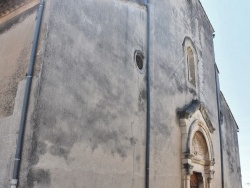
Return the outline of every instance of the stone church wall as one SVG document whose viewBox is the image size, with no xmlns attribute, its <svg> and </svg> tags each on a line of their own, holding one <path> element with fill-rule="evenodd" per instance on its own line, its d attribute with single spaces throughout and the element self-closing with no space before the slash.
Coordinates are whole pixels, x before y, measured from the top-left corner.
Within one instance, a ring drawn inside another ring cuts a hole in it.
<svg viewBox="0 0 250 188">
<path fill-rule="evenodd" d="M 239 130 L 238 126 L 232 114 L 224 97 L 222 93 L 221 94 L 221 106 L 222 118 L 223 148 L 224 163 L 225 183 L 225 188 L 232 188 L 237 187 L 241 188 L 242 187 L 241 182 L 241 174 L 240 163 L 239 152 L 238 137 L 237 133 Z"/>
<path fill-rule="evenodd" d="M 219 143 L 219 137 L 217 115 L 216 91 L 214 74 L 214 62 L 213 39 L 212 35 L 214 31 L 206 17 L 199 1 L 190 1 L 175 0 L 173 1 L 164 1 L 153 4 L 153 34 L 152 85 L 152 135 L 151 140 L 152 144 L 151 155 L 151 170 L 153 187 L 163 187 L 167 185 L 171 187 L 181 187 L 181 158 L 179 149 L 181 146 L 181 132 L 178 119 L 176 115 L 176 109 L 181 108 L 188 104 L 195 98 L 200 100 L 205 106 L 211 121 L 216 130 L 211 136 L 214 143 Z M 184 49 L 182 45 L 186 36 L 193 41 L 198 58 L 198 83 L 196 89 L 188 83 L 187 76 L 187 69 Z M 211 187 L 221 187 L 220 154 L 219 144 L 214 144 L 214 149 L 215 161 L 214 170 L 216 174 L 216 178 L 211 183 Z"/>
<path fill-rule="evenodd" d="M 34 129 L 32 150 L 26 147 L 32 157 L 28 165 L 27 180 L 23 179 L 23 187 L 104 187 L 144 187 L 144 181 L 146 107 L 145 94 L 145 67 L 139 72 L 134 62 L 134 50 L 141 50 L 145 55 L 146 43 L 146 13 L 144 7 L 134 3 L 128 4 L 122 1 L 95 1 L 91 0 L 83 1 L 78 0 L 70 2 L 55 0 L 51 2 L 46 48 L 39 92 L 39 98 L 34 116 Z"/>
<path fill-rule="evenodd" d="M 24 0 L 15 4 L 18 1 L 4 1 L 0 9 L 0 86 L 0 170 L 0 188 L 10 187 L 10 184 L 12 176 L 17 137 L 20 121 L 22 106 L 24 92 L 26 81 L 26 75 L 30 57 L 31 49 L 35 26 L 37 5 L 40 2 L 35 0 L 29 1 Z M 29 112 L 27 118 L 25 143 L 30 143 L 31 127 L 30 129 L 31 116 L 33 112 L 35 102 L 37 98 L 36 94 L 37 92 L 42 61 L 43 47 L 44 40 L 42 36 L 45 34 L 45 30 L 46 16 L 45 16 L 43 25 L 41 31 L 41 35 L 37 52 L 36 60 L 36 64 L 34 69 L 34 73 L 30 98 Z M 27 151 L 23 151 L 24 158 L 27 160 Z"/>
<path fill-rule="evenodd" d="M 147 12 L 142 0 L 87 0 L 83 1 L 47 0 L 43 20 L 38 52 L 35 77 L 33 87 L 26 130 L 22 164 L 20 174 L 20 187 L 27 188 L 38 187 L 59 188 L 63 187 L 96 188 L 145 188 L 145 156 L 146 124 L 146 56 L 147 42 L 146 38 Z M 182 135 L 179 118 L 177 112 L 196 100 L 202 103 L 215 130 L 210 134 L 213 145 L 215 163 L 213 167 L 215 173 L 210 187 L 221 188 L 220 153 L 215 79 L 213 41 L 213 29 L 199 1 L 175 0 L 164 0 L 160 1 L 151 1 L 151 57 L 150 61 L 151 69 L 151 130 L 150 161 L 150 187 L 160 188 L 167 187 L 182 188 L 183 167 L 181 159 Z M 25 67 L 15 87 L 18 92 L 12 96 L 11 102 L 16 98 L 14 113 L 6 118 L 0 119 L 1 129 L 5 129 L 9 123 L 13 121 L 13 129 L 1 133 L 2 137 L 12 133 L 11 152 L 6 156 L 9 161 L 0 175 L 1 181 L 4 186 L 9 183 L 14 159 L 14 148 L 24 85 Z M 21 28 L 28 37 L 17 50 L 10 75 L 16 74 L 19 63 L 16 59 L 27 50 L 26 56 L 20 59 L 28 59 L 33 33 L 35 14 L 34 12 L 8 30 L 0 34 L 0 42 L 13 33 L 15 37 Z M 196 68 L 197 82 L 195 87 L 189 82 L 188 77 L 185 43 L 186 39 L 191 44 L 197 61 Z M 140 71 L 135 62 L 135 56 L 137 52 L 143 53 L 144 63 Z M 0 162 L 4 157 L 6 147 L 1 145 Z M 4 52 L 0 51 L 0 55 L 5 57 L 11 46 Z M 198 111 L 193 117 L 200 117 Z M 1 67 L 6 64 L 0 60 Z M 235 171 L 227 176 L 234 176 Z"/>
<path fill-rule="evenodd" d="M 31 48 L 32 38 L 34 31 L 35 16 L 36 14 L 34 10 L 19 17 L 19 20 L 5 23 L 5 28 L 1 24 L 0 39 L 0 45 L 1 43 L 0 52 L 0 170 L 0 187 L 9 187 L 12 173 L 14 158 L 15 148 L 22 104 L 22 101 L 25 83 L 25 76 L 29 60 L 29 56 Z"/>
</svg>

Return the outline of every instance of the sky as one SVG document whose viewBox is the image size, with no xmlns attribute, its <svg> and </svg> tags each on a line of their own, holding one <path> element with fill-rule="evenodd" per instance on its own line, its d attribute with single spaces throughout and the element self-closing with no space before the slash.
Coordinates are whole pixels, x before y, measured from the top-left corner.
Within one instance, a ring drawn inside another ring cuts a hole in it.
<svg viewBox="0 0 250 188">
<path fill-rule="evenodd" d="M 215 32 L 214 44 L 215 50 L 215 59 L 220 72 L 220 88 L 223 93 L 241 131 L 238 133 L 240 153 L 241 167 L 242 178 L 243 184 L 243 188 L 247 188 L 246 183 L 250 183 L 250 131 L 249 127 L 250 119 L 250 45 L 250 0 L 200 0 L 214 28 Z"/>
</svg>

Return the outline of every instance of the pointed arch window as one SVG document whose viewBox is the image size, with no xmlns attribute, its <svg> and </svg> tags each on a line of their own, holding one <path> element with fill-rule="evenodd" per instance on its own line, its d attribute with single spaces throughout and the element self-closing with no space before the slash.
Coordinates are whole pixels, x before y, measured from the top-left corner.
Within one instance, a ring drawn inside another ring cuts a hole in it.
<svg viewBox="0 0 250 188">
<path fill-rule="evenodd" d="M 187 79 L 190 84 L 194 87 L 198 86 L 197 85 L 197 77 L 198 79 L 197 72 L 197 56 L 195 48 L 193 43 L 191 39 L 187 37 L 185 37 L 183 45 L 184 45 L 185 59 L 187 70 Z"/>
<path fill-rule="evenodd" d="M 196 69 L 194 57 L 194 54 L 190 46 L 189 48 L 188 46 L 187 51 L 187 57 L 186 55 L 187 59 L 188 73 L 188 79 L 191 84 L 195 86 L 196 86 Z"/>
</svg>

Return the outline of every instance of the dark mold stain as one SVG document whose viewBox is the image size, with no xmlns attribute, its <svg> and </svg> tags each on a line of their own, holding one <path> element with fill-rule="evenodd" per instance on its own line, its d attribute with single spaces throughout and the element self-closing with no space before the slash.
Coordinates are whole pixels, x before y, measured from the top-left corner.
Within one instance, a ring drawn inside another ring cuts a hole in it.
<svg viewBox="0 0 250 188">
<path fill-rule="evenodd" d="M 70 151 L 70 150 L 69 148 L 65 148 L 58 146 L 54 145 L 50 147 L 49 150 L 50 154 L 56 156 L 62 157 L 62 155 L 65 159 L 66 161 L 67 159 L 67 157 Z"/>
<path fill-rule="evenodd" d="M 192 88 L 189 88 L 189 92 L 194 95 L 196 96 L 197 95 L 196 91 Z"/>
<path fill-rule="evenodd" d="M 162 120 L 166 118 L 164 117 L 168 117 L 170 116 L 169 113 L 165 112 L 165 116 L 163 113 L 164 113 L 164 107 L 160 102 L 154 110 L 152 110 L 152 124 L 151 128 L 153 132 L 154 130 L 154 134 L 159 135 L 161 135 L 166 138 L 169 139 L 171 135 L 172 130 L 171 129 L 171 123 L 167 124 L 166 120 Z"/>
<path fill-rule="evenodd" d="M 132 146 L 135 146 L 137 142 L 137 139 L 133 137 L 131 139 L 130 137 L 130 142 Z"/>
<path fill-rule="evenodd" d="M 185 90 L 183 86 L 182 85 L 178 85 L 178 87 L 177 87 L 179 92 L 183 93 Z"/>
<path fill-rule="evenodd" d="M 49 170 L 41 169 L 30 169 L 30 170 L 27 176 L 28 181 L 27 182 L 28 188 L 33 188 L 35 185 L 37 183 L 45 187 L 48 187 L 51 183 L 51 179 Z"/>
<path fill-rule="evenodd" d="M 127 151 L 129 148 L 129 147 L 125 142 L 125 144 L 120 141 L 124 140 L 123 141 L 127 140 L 120 135 L 124 135 L 119 131 L 103 130 L 102 131 L 97 129 L 94 131 L 93 131 L 90 144 L 92 145 L 92 149 L 93 151 L 100 145 L 102 145 L 103 146 L 105 150 L 109 150 L 110 147 L 111 149 L 111 154 L 113 155 L 116 153 L 121 157 L 123 158 L 127 156 Z"/>
<path fill-rule="evenodd" d="M 57 3 L 52 2 L 53 10 L 49 23 L 48 39 L 46 44 L 44 61 L 39 93 L 39 100 L 36 108 L 30 162 L 31 165 L 38 163 L 40 156 L 47 152 L 54 156 L 69 160 L 69 155 L 75 143 L 83 142 L 90 146 L 93 152 L 98 148 L 107 153 L 125 158 L 133 143 L 128 139 L 130 135 L 126 131 L 127 122 L 121 122 L 117 125 L 113 125 L 121 117 L 130 117 L 134 108 L 133 97 L 134 93 L 125 90 L 129 83 L 123 81 L 129 74 L 133 75 L 133 67 L 129 68 L 128 63 L 117 63 L 103 65 L 102 58 L 110 59 L 110 61 L 116 62 L 121 55 L 116 50 L 117 46 L 111 43 L 109 39 L 113 32 L 115 33 L 118 31 L 110 31 L 108 27 L 102 28 L 101 33 L 97 34 L 97 30 L 96 25 L 88 25 L 85 19 L 78 18 L 80 14 L 97 24 L 102 20 L 112 19 L 113 14 L 109 13 L 102 15 L 98 12 L 88 10 L 88 2 L 84 3 L 78 0 L 76 0 L 68 6 L 67 2 Z M 84 45 L 80 48 L 78 44 L 85 41 L 85 38 L 95 45 L 97 56 L 85 51 Z M 81 36 L 84 40 L 79 40 L 74 36 L 69 36 L 67 28 L 69 24 L 73 30 L 80 31 Z M 145 109 L 146 91 L 144 87 L 140 92 L 139 97 L 141 109 Z M 122 36 L 126 36 L 126 30 L 120 29 L 117 35 Z M 118 28 L 125 28 L 117 19 L 114 23 Z M 70 6 L 76 6 L 81 5 L 73 13 Z M 92 37 L 93 35 L 101 35 L 97 41 Z M 124 68 L 131 70 L 132 73 L 127 73 Z M 128 45 L 134 39 L 128 39 Z M 41 143 L 48 142 L 48 146 Z M 58 17 L 64 18 L 57 21 Z M 101 50 L 98 46 L 104 46 Z M 98 96 L 94 98 L 96 92 Z M 66 17 L 65 12 L 69 13 Z M 112 80 L 116 78 L 115 82 Z"/>
<path fill-rule="evenodd" d="M 136 160 L 139 164 L 141 157 L 140 155 L 139 155 L 136 156 Z"/>
<path fill-rule="evenodd" d="M 147 93 L 145 88 L 144 88 L 140 91 L 138 101 L 138 107 L 139 111 L 145 111 L 145 109 L 146 97 Z"/>
<path fill-rule="evenodd" d="M 166 126 L 168 125 L 164 123 L 157 123 L 155 127 L 153 129 L 159 133 L 157 134 L 162 134 L 165 138 L 169 138 L 171 136 L 171 132 L 170 127 Z"/>
<path fill-rule="evenodd" d="M 120 147 L 118 149 L 117 147 L 117 152 L 120 156 L 120 157 L 124 158 L 128 155 L 125 153 L 127 153 L 125 148 L 121 147 Z"/>
<path fill-rule="evenodd" d="M 237 169 L 237 173 L 240 174 L 241 172 L 241 168 L 239 166 Z"/>
<path fill-rule="evenodd" d="M 38 144 L 37 134 L 38 134 L 37 126 L 34 126 L 34 128 L 32 138 L 31 146 L 29 150 L 29 159 L 28 159 L 31 166 L 37 164 L 39 160 L 39 155 L 43 152 L 40 152 L 40 150 L 44 151 L 44 150 L 39 148 L 38 146 L 37 148 Z"/>
<path fill-rule="evenodd" d="M 42 155 L 46 153 L 47 149 L 47 144 L 43 142 L 38 142 L 37 147 L 37 153 L 40 155 Z"/>
<path fill-rule="evenodd" d="M 127 0 L 130 1 L 135 2 L 139 4 L 145 4 L 145 0 Z"/>
<path fill-rule="evenodd" d="M 110 131 L 109 130 L 105 131 L 97 131 L 93 132 L 94 143 L 94 147 L 95 145 L 99 145 L 101 143 L 106 143 L 113 142 L 118 143 L 118 132 L 114 131 Z"/>
<path fill-rule="evenodd" d="M 145 88 L 143 88 L 140 92 L 139 99 L 142 100 L 146 100 L 146 97 L 147 93 Z"/>
</svg>

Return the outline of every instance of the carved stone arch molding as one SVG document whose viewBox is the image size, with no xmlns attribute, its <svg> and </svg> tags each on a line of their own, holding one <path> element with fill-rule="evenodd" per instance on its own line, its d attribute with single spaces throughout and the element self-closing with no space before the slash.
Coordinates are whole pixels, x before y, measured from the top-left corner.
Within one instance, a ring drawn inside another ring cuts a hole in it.
<svg viewBox="0 0 250 188">
<path fill-rule="evenodd" d="M 186 143 L 186 151 L 189 151 L 190 155 L 194 155 L 196 154 L 192 152 L 192 148 L 194 139 L 197 137 L 197 134 L 200 134 L 198 138 L 200 139 L 198 144 L 204 145 L 206 148 L 207 145 L 207 147 L 208 157 L 205 159 L 206 165 L 209 161 L 209 165 L 210 163 L 214 163 L 214 154 L 213 145 L 208 128 L 204 125 L 202 121 L 198 120 L 194 120 L 189 128 L 188 135 Z M 202 141 L 202 136 L 205 139 L 203 140 Z M 207 144 L 205 145 L 203 144 Z"/>
<path fill-rule="evenodd" d="M 181 132 L 181 139 L 182 147 L 181 145 L 182 157 L 181 161 L 182 163 L 182 188 L 190 188 L 195 183 L 191 181 L 196 181 L 197 185 L 194 186 L 201 188 L 209 188 L 214 174 L 213 167 L 215 162 L 213 144 L 211 137 L 211 135 L 215 129 L 214 128 L 209 118 L 205 108 L 203 104 L 200 101 L 196 100 L 177 112 L 179 117 Z"/>
</svg>

